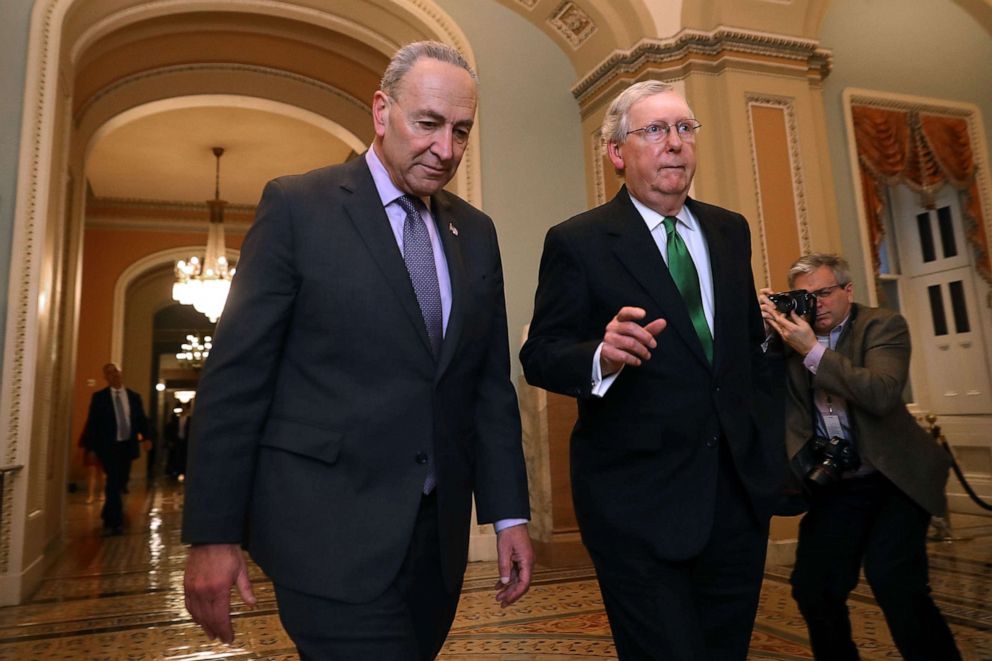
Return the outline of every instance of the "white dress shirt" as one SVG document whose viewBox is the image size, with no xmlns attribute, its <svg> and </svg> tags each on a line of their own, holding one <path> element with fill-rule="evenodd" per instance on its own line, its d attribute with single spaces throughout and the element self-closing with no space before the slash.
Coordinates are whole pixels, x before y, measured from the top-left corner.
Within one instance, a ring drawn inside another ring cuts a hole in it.
<svg viewBox="0 0 992 661">
<path fill-rule="evenodd" d="M 714 329 L 714 300 L 712 274 L 708 247 L 700 224 L 685 205 L 675 216 L 677 219 L 676 230 L 685 243 L 695 266 L 698 275 L 704 315 L 711 334 Z M 664 216 L 646 206 L 631 195 L 630 199 L 646 224 L 657 247 L 664 261 L 668 264 L 667 245 L 667 234 L 663 224 Z M 592 396 L 603 397 L 623 369 L 605 377 L 601 376 L 600 357 L 603 345 L 601 342 L 593 356 L 592 373 Z"/>
</svg>

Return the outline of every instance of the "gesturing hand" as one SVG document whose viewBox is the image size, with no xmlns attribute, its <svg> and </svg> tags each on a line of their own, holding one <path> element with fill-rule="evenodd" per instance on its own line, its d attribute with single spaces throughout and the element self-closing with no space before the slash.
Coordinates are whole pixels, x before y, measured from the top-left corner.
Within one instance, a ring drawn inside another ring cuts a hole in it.
<svg viewBox="0 0 992 661">
<path fill-rule="evenodd" d="M 646 311 L 638 307 L 623 307 L 607 325 L 600 354 L 600 365 L 603 377 L 622 369 L 623 365 L 638 366 L 651 358 L 650 350 L 657 347 L 656 336 L 664 330 L 668 323 L 665 319 L 659 318 L 643 326 L 638 322 L 646 317 Z"/>
</svg>

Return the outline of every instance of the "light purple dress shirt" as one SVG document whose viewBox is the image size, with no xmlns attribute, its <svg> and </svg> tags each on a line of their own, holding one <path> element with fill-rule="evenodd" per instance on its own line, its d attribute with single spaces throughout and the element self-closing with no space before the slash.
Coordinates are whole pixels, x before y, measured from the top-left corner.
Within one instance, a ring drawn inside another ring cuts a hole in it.
<svg viewBox="0 0 992 661">
<path fill-rule="evenodd" d="M 374 146 L 370 146 L 365 155 L 366 160 L 401 254 L 403 253 L 403 226 L 405 222 L 406 213 L 396 200 L 406 194 L 396 187 L 375 151 Z M 442 306 L 443 330 L 446 332 L 452 302 L 450 277 L 445 255 L 436 224 L 430 212 L 429 199 L 419 210 L 429 233 L 438 279 Z M 527 523 L 528 519 L 504 519 L 495 522 L 494 527 L 497 532 L 509 527 Z"/>
</svg>

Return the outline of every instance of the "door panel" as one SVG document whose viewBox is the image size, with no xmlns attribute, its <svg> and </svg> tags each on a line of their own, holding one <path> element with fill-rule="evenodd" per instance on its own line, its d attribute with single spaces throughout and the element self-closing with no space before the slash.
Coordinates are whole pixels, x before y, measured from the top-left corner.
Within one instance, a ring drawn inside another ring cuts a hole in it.
<svg viewBox="0 0 992 661">
<path fill-rule="evenodd" d="M 928 408 L 938 414 L 980 414 L 992 412 L 992 387 L 975 278 L 970 252 L 965 241 L 958 194 L 948 186 L 937 194 L 934 209 L 920 208 L 918 195 L 905 187 L 891 188 L 893 221 L 902 272 L 900 280 L 908 295 L 906 310 L 913 336 L 914 356 L 924 364 L 930 402 Z"/>
</svg>

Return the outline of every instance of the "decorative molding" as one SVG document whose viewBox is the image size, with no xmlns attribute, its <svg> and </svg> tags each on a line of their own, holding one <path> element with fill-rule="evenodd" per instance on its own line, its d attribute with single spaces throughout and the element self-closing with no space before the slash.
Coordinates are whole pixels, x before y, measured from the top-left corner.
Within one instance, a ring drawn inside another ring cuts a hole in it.
<svg viewBox="0 0 992 661">
<path fill-rule="evenodd" d="M 788 146 L 794 205 L 801 253 L 805 254 L 812 250 L 799 139 L 798 123 L 796 119 L 794 99 L 767 95 L 747 94 L 746 99 L 748 115 L 748 139 L 751 150 L 751 161 L 759 220 L 760 239 L 762 250 L 762 261 L 766 276 L 766 286 L 770 285 L 769 279 L 771 274 L 763 209 L 758 174 L 757 145 L 754 137 L 752 107 L 761 106 L 780 108 L 784 113 Z"/>
<path fill-rule="evenodd" d="M 151 218 L 129 217 L 86 217 L 86 229 L 179 233 L 201 233 L 205 235 L 208 233 L 208 221 L 170 219 L 165 217 Z M 245 235 L 251 226 L 251 221 L 233 221 L 225 217 L 224 227 L 226 236 Z"/>
<path fill-rule="evenodd" d="M 758 66 L 775 69 L 790 69 L 819 82 L 828 75 L 831 67 L 831 53 L 819 47 L 815 40 L 725 27 L 721 26 L 710 32 L 686 29 L 670 39 L 643 39 L 630 49 L 615 51 L 571 89 L 581 106 L 620 77 L 635 75 L 648 65 L 675 69 L 678 77 L 684 77 L 690 64 L 718 70 L 731 62 L 740 66 L 749 61 Z"/>
<path fill-rule="evenodd" d="M 992 241 L 992 185 L 987 158 L 987 139 L 979 108 L 973 104 L 926 97 L 922 97 L 856 88 L 846 88 L 842 94 L 845 124 L 847 131 L 847 148 L 861 242 L 863 248 L 865 272 L 867 279 L 867 292 L 870 305 L 877 305 L 878 298 L 877 285 L 872 259 L 863 192 L 860 177 L 860 168 L 851 107 L 859 105 L 905 111 L 911 111 L 963 118 L 967 122 L 975 168 L 975 179 L 979 194 L 986 236 Z"/>
<path fill-rule="evenodd" d="M 207 233 L 209 221 L 209 207 L 204 203 L 174 202 L 138 199 L 100 197 L 89 199 L 86 206 L 85 225 L 86 229 L 125 229 L 149 231 Z M 228 204 L 225 208 L 224 232 L 231 234 L 245 234 L 253 221 L 256 206 L 241 204 Z"/>
<path fill-rule="evenodd" d="M 193 202 L 173 201 L 139 198 L 100 197 L 93 196 L 87 202 L 87 208 L 93 208 L 111 210 L 137 210 L 157 212 L 176 212 L 186 214 L 193 213 L 202 215 L 205 220 L 209 220 L 209 205 L 205 202 Z M 225 206 L 225 220 L 228 214 L 238 214 L 251 216 L 256 209 L 255 205 L 232 203 L 228 202 Z"/>
<path fill-rule="evenodd" d="M 38 297 L 42 265 L 41 245 L 49 218 L 53 164 L 65 155 L 54 144 L 58 111 L 71 106 L 71 97 L 59 97 L 59 57 L 68 54 L 69 72 L 89 46 L 113 31 L 123 30 L 142 20 L 195 11 L 230 11 L 262 15 L 277 15 L 349 34 L 389 55 L 399 46 L 391 36 L 358 23 L 345 16 L 277 0 L 154 0 L 119 8 L 102 17 L 96 18 L 73 40 L 64 39 L 65 18 L 70 11 L 84 4 L 85 0 L 36 0 L 32 8 L 27 48 L 11 252 L 19 257 L 12 262 L 9 272 L 0 411 L 6 442 L 1 459 L 5 464 L 22 463 L 29 456 L 37 359 Z M 474 67 L 475 59 L 469 41 L 453 21 L 431 0 L 384 0 L 396 11 L 408 36 L 438 39 L 457 47 Z M 0 580 L 10 575 L 12 557 L 20 570 L 23 529 L 14 532 L 13 519 L 24 515 L 23 511 L 14 511 L 15 503 L 23 510 L 25 471 L 6 481 L 0 499 Z M 479 131 L 474 131 L 455 180 L 458 191 L 473 205 L 482 206 Z M 411 16 L 421 19 L 419 24 L 410 21 Z"/>
<path fill-rule="evenodd" d="M 595 191 L 595 205 L 601 205 L 606 202 L 605 185 L 605 174 L 603 160 L 606 155 L 604 149 L 604 144 L 602 138 L 601 130 L 597 128 L 591 137 L 591 149 Z"/>
<path fill-rule="evenodd" d="M 8 300 L 4 342 L 3 387 L 0 393 L 0 419 L 5 421 L 6 451 L 2 459 L 4 464 L 23 463 L 25 469 L 4 482 L 0 511 L 0 577 L 10 574 L 11 548 L 15 500 L 25 493 L 23 482 L 30 467 L 27 461 L 17 462 L 19 455 L 28 456 L 32 419 L 34 373 L 29 374 L 36 363 L 37 298 L 40 279 L 41 257 L 38 247 L 48 212 L 51 171 L 47 161 L 55 152 L 54 137 L 60 27 L 67 5 L 52 0 L 47 4 L 37 1 L 32 10 L 31 26 L 35 26 L 29 36 L 22 116 L 14 226 L 11 247 L 18 259 L 12 260 L 8 280 Z"/>
<path fill-rule="evenodd" d="M 914 101 L 912 97 L 907 97 L 900 95 L 894 95 L 890 98 L 880 91 L 879 95 L 866 95 L 855 93 L 850 95 L 849 105 L 859 105 L 889 109 L 893 110 L 912 111 L 964 118 L 970 119 L 975 113 L 973 109 L 957 104 L 942 104 L 939 100 L 922 98 L 918 101 Z"/>
<path fill-rule="evenodd" d="M 75 114 L 77 123 L 93 105 L 106 96 L 135 83 L 154 78 L 186 73 L 248 73 L 284 79 L 315 88 L 326 94 L 339 98 L 371 118 L 371 107 L 345 92 L 322 81 L 288 71 L 265 66 L 233 63 L 195 63 L 189 64 L 168 66 L 144 70 L 138 73 L 123 77 L 100 89 L 88 98 L 79 108 Z"/>
<path fill-rule="evenodd" d="M 571 0 L 565 0 L 547 19 L 547 23 L 569 43 L 573 50 L 577 50 L 598 29 L 593 20 Z"/>
<path fill-rule="evenodd" d="M 539 0 L 516 0 L 516 2 L 526 8 L 527 10 L 532 11 L 537 4 L 538 4 Z"/>
</svg>

